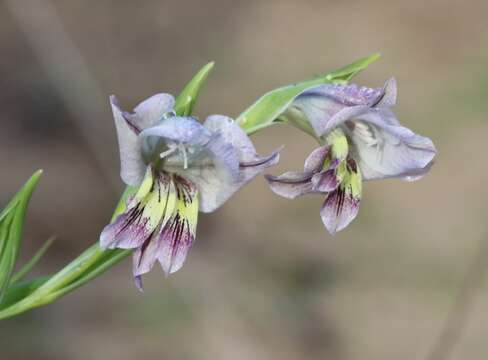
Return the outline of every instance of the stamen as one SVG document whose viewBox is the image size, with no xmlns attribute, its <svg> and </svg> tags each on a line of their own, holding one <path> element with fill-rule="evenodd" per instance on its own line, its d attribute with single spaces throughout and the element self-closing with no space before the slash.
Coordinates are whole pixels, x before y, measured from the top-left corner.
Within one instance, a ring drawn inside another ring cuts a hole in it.
<svg viewBox="0 0 488 360">
<path fill-rule="evenodd" d="M 176 146 L 172 146 L 174 147 L 171 147 L 167 150 L 159 154 L 160 158 L 163 158 L 168 156 L 172 154 L 179 149 L 178 148 L 177 146 Z"/>
<path fill-rule="evenodd" d="M 184 144 L 180 143 L 178 146 L 178 147 L 182 153 L 183 154 L 184 166 L 183 166 L 185 170 L 188 168 L 188 159 L 187 152 L 186 148 Z"/>
</svg>

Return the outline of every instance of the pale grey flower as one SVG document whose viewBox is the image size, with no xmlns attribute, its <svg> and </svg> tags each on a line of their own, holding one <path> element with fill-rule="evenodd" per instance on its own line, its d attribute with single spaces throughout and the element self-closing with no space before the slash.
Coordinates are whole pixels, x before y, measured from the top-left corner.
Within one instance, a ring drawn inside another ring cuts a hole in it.
<svg viewBox="0 0 488 360">
<path fill-rule="evenodd" d="M 266 157 L 258 156 L 252 143 L 244 131 L 229 117 L 212 114 L 202 125 L 196 118 L 176 116 L 173 109 L 174 99 L 170 94 L 158 94 L 142 102 L 130 113 L 123 111 L 114 96 L 110 98 L 119 140 L 122 179 L 127 185 L 138 187 L 137 193 L 128 199 L 126 210 L 104 229 L 100 238 L 101 248 L 135 249 L 133 260 L 133 273 L 140 288 L 140 275 L 148 272 L 157 260 L 167 275 L 180 269 L 195 238 L 198 211 L 211 212 L 217 209 L 234 193 L 266 168 L 277 163 L 279 158 L 278 151 Z"/>
<path fill-rule="evenodd" d="M 350 85 L 324 84 L 308 90 L 299 95 L 281 116 L 302 129 L 307 129 L 318 139 L 322 146 L 315 150 L 308 158 L 303 172 L 289 172 L 277 177 L 266 176 L 273 191 L 285 197 L 292 198 L 308 193 L 322 193 L 327 197 L 320 213 L 325 226 L 332 233 L 343 229 L 355 218 L 358 212 L 362 188 L 361 181 L 394 177 L 409 180 L 420 179 L 431 167 L 437 151 L 429 138 L 418 135 L 400 124 L 391 109 L 395 105 L 397 92 L 395 79 L 389 79 L 383 88 L 369 88 Z"/>
</svg>

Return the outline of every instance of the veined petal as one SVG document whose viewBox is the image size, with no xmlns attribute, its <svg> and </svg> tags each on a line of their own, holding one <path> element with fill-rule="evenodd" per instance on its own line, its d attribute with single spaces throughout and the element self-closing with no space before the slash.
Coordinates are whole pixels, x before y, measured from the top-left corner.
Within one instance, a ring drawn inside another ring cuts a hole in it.
<svg viewBox="0 0 488 360">
<path fill-rule="evenodd" d="M 435 146 L 430 139 L 416 134 L 407 128 L 386 122 L 378 112 L 370 112 L 362 116 L 347 125 L 353 145 L 354 156 L 357 161 L 365 180 L 393 177 L 399 177 L 408 179 L 419 178 L 429 170 L 436 154 Z"/>
<path fill-rule="evenodd" d="M 144 242 L 139 245 L 133 255 L 133 273 L 135 278 L 136 278 L 150 271 L 157 260 L 161 247 L 160 233 L 162 228 L 167 225 L 173 216 L 176 209 L 178 200 L 177 197 L 177 193 L 175 185 L 173 181 L 170 177 L 170 175 L 166 175 L 168 179 L 167 191 L 162 196 L 165 202 L 165 208 L 159 222 L 148 237 L 146 238 Z M 139 282 L 142 286 L 142 280 L 136 281 L 136 285 Z"/>
<path fill-rule="evenodd" d="M 312 172 L 287 172 L 279 176 L 264 175 L 272 191 L 278 195 L 282 196 L 286 198 L 293 199 L 297 197 L 312 192 L 312 181 L 311 181 L 313 174 Z"/>
<path fill-rule="evenodd" d="M 171 183 L 168 176 L 161 174 L 154 174 L 151 168 L 148 168 L 146 175 L 138 191 L 134 197 L 128 200 L 127 208 L 125 212 L 120 215 L 110 224 L 105 227 L 100 236 L 100 246 L 105 249 L 121 248 L 128 249 L 140 247 L 149 238 L 156 229 L 160 223 L 169 206 L 171 206 L 169 196 Z"/>
<path fill-rule="evenodd" d="M 133 272 L 138 289 L 142 289 L 142 284 L 141 275 L 150 271 L 154 265 L 156 261 L 160 262 L 166 275 L 173 273 L 180 269 L 183 264 L 187 254 L 195 239 L 198 211 L 198 194 L 195 186 L 183 178 L 173 175 L 171 185 L 172 191 L 168 194 L 171 199 L 172 208 L 168 208 L 158 228 L 148 240 L 140 247 L 135 252 L 133 258 Z"/>
<path fill-rule="evenodd" d="M 121 178 L 127 185 L 134 186 L 138 186 L 142 181 L 144 177 L 146 166 L 143 160 L 141 152 L 141 143 L 138 134 L 138 128 L 136 128 L 134 124 L 129 121 L 119 106 L 117 98 L 112 94 L 110 101 L 115 122 L 118 140 L 121 166 Z"/>
<path fill-rule="evenodd" d="M 337 190 L 327 196 L 320 212 L 321 217 L 325 227 L 332 235 L 339 231 L 343 230 L 357 216 L 359 209 L 360 199 L 356 199 L 354 198 L 342 188 L 338 188 Z"/>
<path fill-rule="evenodd" d="M 307 158 L 304 167 L 304 171 L 309 172 L 318 172 L 322 170 L 325 166 L 325 164 L 327 157 L 330 153 L 330 146 L 322 146 L 313 150 Z"/>
<path fill-rule="evenodd" d="M 313 176 L 311 180 L 312 184 L 312 189 L 314 192 L 327 193 L 331 192 L 337 189 L 340 183 L 340 180 L 336 174 L 336 170 L 334 168 L 318 173 Z"/>
<path fill-rule="evenodd" d="M 353 159 L 348 159 L 347 164 L 342 164 L 338 170 L 343 172 L 341 183 L 337 189 L 328 195 L 322 207 L 320 214 L 323 222 L 328 231 L 333 234 L 344 229 L 358 214 L 362 190 L 361 173 Z"/>
<path fill-rule="evenodd" d="M 158 253 L 158 259 L 165 273 L 168 275 L 177 271 L 182 267 L 189 251 L 195 240 L 199 206 L 198 203 L 198 193 L 197 189 L 191 182 L 179 177 L 175 177 L 175 184 L 177 191 L 177 206 L 172 218 L 168 221 L 159 234 L 160 240 L 162 245 L 161 249 Z"/>
</svg>

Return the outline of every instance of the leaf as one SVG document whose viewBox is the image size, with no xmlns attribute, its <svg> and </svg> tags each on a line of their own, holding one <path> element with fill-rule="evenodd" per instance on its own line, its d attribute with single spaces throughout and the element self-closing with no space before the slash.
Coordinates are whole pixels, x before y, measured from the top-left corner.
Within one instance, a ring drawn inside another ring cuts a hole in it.
<svg viewBox="0 0 488 360">
<path fill-rule="evenodd" d="M 183 116 L 187 116 L 191 114 L 195 103 L 198 96 L 204 83 L 214 66 L 214 62 L 210 62 L 203 67 L 192 79 L 184 88 L 176 99 L 175 106 L 175 111 L 178 115 Z"/>
<path fill-rule="evenodd" d="M 10 284 L 12 285 L 17 283 L 23 279 L 41 259 L 53 243 L 54 238 L 49 238 L 34 255 L 28 262 L 11 277 Z"/>
<path fill-rule="evenodd" d="M 339 69 L 332 72 L 327 75 L 327 80 L 332 81 L 336 80 L 348 81 L 362 70 L 366 69 L 369 65 L 378 60 L 381 56 L 378 52 L 367 57 L 358 60 L 344 67 Z"/>
<path fill-rule="evenodd" d="M 266 127 L 270 126 L 286 109 L 292 103 L 295 98 L 303 92 L 318 85 L 339 81 L 347 81 L 370 64 L 379 58 L 379 54 L 377 54 L 364 58 L 342 68 L 325 75 L 306 81 L 295 84 L 282 87 L 271 91 L 265 94 L 240 115 L 235 121 L 249 134 Z"/>
<path fill-rule="evenodd" d="M 26 212 L 29 201 L 43 171 L 40 170 L 35 173 L 31 177 L 0 214 L 0 300 L 9 284 L 10 280 L 18 255 Z"/>
<path fill-rule="evenodd" d="M 12 305 L 16 303 L 20 300 L 26 297 L 32 293 L 42 285 L 49 279 L 49 276 L 45 276 L 43 277 L 39 277 L 31 281 L 22 282 L 15 284 L 11 286 L 7 289 L 3 298 L 0 304 L 0 311 L 7 308 Z"/>
</svg>

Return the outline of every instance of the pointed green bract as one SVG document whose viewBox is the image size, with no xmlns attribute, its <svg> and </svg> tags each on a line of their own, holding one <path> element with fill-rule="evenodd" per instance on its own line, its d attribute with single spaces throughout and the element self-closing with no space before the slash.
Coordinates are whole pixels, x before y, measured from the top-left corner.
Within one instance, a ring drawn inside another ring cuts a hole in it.
<svg viewBox="0 0 488 360">
<path fill-rule="evenodd" d="M 35 173 L 31 177 L 0 214 L 0 299 L 9 285 L 11 276 L 18 256 L 20 246 L 26 212 L 29 201 L 42 173 L 40 170 Z"/>
<path fill-rule="evenodd" d="M 204 83 L 214 66 L 214 62 L 210 62 L 201 69 L 192 79 L 185 87 L 176 99 L 175 106 L 174 108 L 176 113 L 181 116 L 189 116 L 192 112 L 194 105 Z"/>
<path fill-rule="evenodd" d="M 334 71 L 330 73 L 326 76 L 327 80 L 332 81 L 348 81 L 362 70 L 366 69 L 369 65 L 378 60 L 381 56 L 378 52 L 367 57 L 358 60 L 344 67 Z"/>
<path fill-rule="evenodd" d="M 279 116 L 288 108 L 295 98 L 303 92 L 318 85 L 334 82 L 340 82 L 347 81 L 379 58 L 379 54 L 375 54 L 359 60 L 351 64 L 320 77 L 295 84 L 282 87 L 271 91 L 265 94 L 240 115 L 236 121 L 248 134 L 253 133 L 261 129 L 272 125 Z"/>
</svg>

